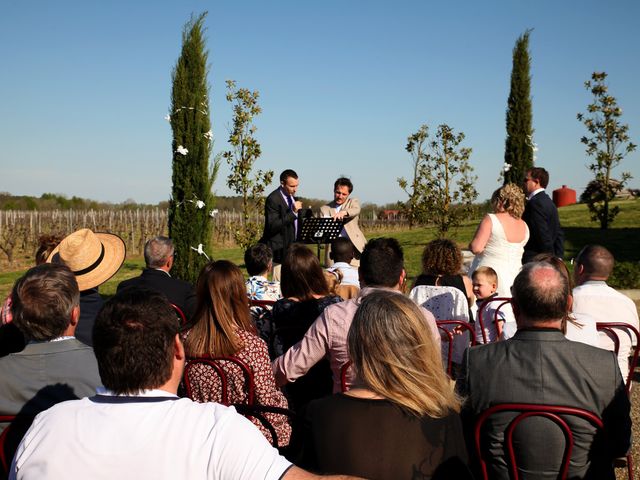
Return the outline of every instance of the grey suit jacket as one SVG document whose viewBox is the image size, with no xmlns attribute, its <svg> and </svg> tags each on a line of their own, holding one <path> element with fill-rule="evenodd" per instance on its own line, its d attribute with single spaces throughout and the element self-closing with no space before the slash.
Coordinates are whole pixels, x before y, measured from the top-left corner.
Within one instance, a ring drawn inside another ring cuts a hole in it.
<svg viewBox="0 0 640 480">
<path fill-rule="evenodd" d="M 27 344 L 22 351 L 0 358 L 0 414 L 9 415 L 23 414 L 33 416 L 59 402 L 94 395 L 96 389 L 101 383 L 96 359 L 92 348 L 75 339 L 59 341 Z"/>
<path fill-rule="evenodd" d="M 623 456 L 629 448 L 631 435 L 630 405 L 615 355 L 611 352 L 580 343 L 567 340 L 559 330 L 541 329 L 537 330 L 519 330 L 512 339 L 467 349 L 463 365 L 466 369 L 458 384 L 459 391 L 467 397 L 463 410 L 466 431 L 471 432 L 476 416 L 493 405 L 505 403 L 527 403 L 569 406 L 586 409 L 601 417 L 605 426 L 606 443 L 594 437 L 595 430 L 588 422 L 568 416 L 566 421 L 574 428 L 575 442 L 568 478 L 589 478 L 598 479 L 615 478 L 611 462 L 614 458 Z M 525 443 L 518 449 L 525 454 L 521 461 L 526 479 L 556 478 L 553 471 L 554 456 L 560 458 L 564 442 L 558 431 L 546 420 L 533 419 L 516 429 L 516 439 Z M 503 448 L 504 431 L 515 414 L 508 412 L 493 417 L 482 437 L 483 444 L 488 448 L 490 478 L 509 479 Z M 539 473 L 543 469 L 547 470 L 547 475 Z"/>
</svg>

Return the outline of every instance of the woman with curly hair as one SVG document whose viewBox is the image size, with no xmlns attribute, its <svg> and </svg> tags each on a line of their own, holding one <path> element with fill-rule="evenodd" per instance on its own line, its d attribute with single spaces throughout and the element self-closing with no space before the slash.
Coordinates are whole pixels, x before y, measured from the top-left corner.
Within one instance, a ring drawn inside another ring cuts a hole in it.
<svg viewBox="0 0 640 480">
<path fill-rule="evenodd" d="M 524 248 L 529 238 L 529 230 L 526 223 L 521 219 L 524 209 L 525 196 L 521 189 L 513 183 L 509 183 L 496 190 L 492 195 L 491 202 L 495 213 L 486 215 L 481 222 L 469 246 L 475 257 L 469 271 L 470 276 L 478 266 L 487 266 L 493 268 L 498 276 L 498 284 L 497 291 L 499 297 L 511 297 L 510 289 L 516 276 L 520 270 Z"/>
<path fill-rule="evenodd" d="M 462 254 L 460 249 L 453 241 L 446 239 L 436 239 L 427 244 L 423 250 L 422 259 L 422 273 L 416 278 L 414 286 L 426 285 L 435 286 L 448 286 L 457 288 L 464 294 L 471 306 L 473 298 L 473 289 L 471 279 L 461 273 L 462 263 Z"/>
</svg>

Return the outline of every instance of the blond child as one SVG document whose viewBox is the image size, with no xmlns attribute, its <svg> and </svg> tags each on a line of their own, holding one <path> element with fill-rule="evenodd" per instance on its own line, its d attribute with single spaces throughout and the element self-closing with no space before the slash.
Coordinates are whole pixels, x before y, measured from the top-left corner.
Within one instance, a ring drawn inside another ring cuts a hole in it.
<svg viewBox="0 0 640 480">
<path fill-rule="evenodd" d="M 482 313 L 482 322 L 484 327 L 487 343 L 493 342 L 499 339 L 503 340 L 511 337 L 515 332 L 515 324 L 509 318 L 502 309 L 495 313 L 501 303 L 495 301 L 492 306 L 493 299 L 497 296 L 498 280 L 497 274 L 493 268 L 485 266 L 480 266 L 473 272 L 472 277 L 473 292 L 476 298 L 476 302 L 473 313 L 476 320 L 475 324 L 476 340 L 480 343 L 484 343 L 481 326 L 478 317 L 481 309 Z"/>
</svg>

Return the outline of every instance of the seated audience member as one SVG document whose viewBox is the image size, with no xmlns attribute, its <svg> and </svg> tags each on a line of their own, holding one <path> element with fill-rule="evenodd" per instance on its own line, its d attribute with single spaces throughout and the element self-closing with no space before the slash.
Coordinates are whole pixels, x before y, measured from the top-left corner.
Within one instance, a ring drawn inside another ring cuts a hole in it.
<svg viewBox="0 0 640 480">
<path fill-rule="evenodd" d="M 13 317 L 11 306 L 12 302 L 10 294 L 0 309 L 0 358 L 10 353 L 17 352 L 23 349 L 25 345 L 25 340 L 21 332 L 15 326 L 11 324 Z M 46 263 L 48 257 L 62 239 L 57 235 L 41 235 L 38 240 L 38 246 L 35 256 L 35 265 Z"/>
<path fill-rule="evenodd" d="M 272 269 L 273 261 L 273 256 L 270 247 L 262 243 L 258 243 L 248 248 L 244 255 L 244 260 L 247 271 L 250 277 L 246 282 L 247 295 L 250 300 L 269 300 L 274 301 L 282 298 L 279 282 L 269 281 L 268 276 Z"/>
<path fill-rule="evenodd" d="M 555 267 L 546 263 L 527 263 L 517 276 L 512 287 L 514 311 L 518 328 L 513 338 L 505 341 L 469 348 L 466 355 L 466 373 L 458 382 L 460 392 L 467 400 L 463 407 L 463 420 L 470 432 L 476 417 L 490 406 L 507 403 L 526 403 L 575 407 L 591 411 L 602 419 L 604 426 L 603 438 L 594 438 L 595 429 L 586 421 L 572 416 L 564 417 L 575 434 L 568 479 L 615 479 L 612 464 L 613 459 L 624 456 L 629 449 L 631 436 L 630 404 L 615 356 L 610 352 L 581 343 L 567 340 L 561 332 L 563 319 L 572 304 L 568 281 Z M 565 440 L 556 425 L 544 419 L 527 421 L 515 430 L 514 442 L 518 445 L 519 468 L 540 478 L 541 472 L 557 472 Z M 486 457 L 489 479 L 510 479 L 506 462 L 503 442 L 505 429 L 515 414 L 510 411 L 494 416 L 482 434 L 483 449 L 492 453 Z"/>
<path fill-rule="evenodd" d="M 333 262 L 333 265 L 326 270 L 331 271 L 340 271 L 342 274 L 341 285 L 351 285 L 360 288 L 358 273 L 358 268 L 352 265 L 351 262 L 354 258 L 354 254 L 353 245 L 349 239 L 344 237 L 339 237 L 332 242 L 329 256 Z"/>
<path fill-rule="evenodd" d="M 428 243 L 423 250 L 422 259 L 422 272 L 416 279 L 413 287 L 422 285 L 439 286 L 447 286 L 454 287 L 461 291 L 467 299 L 469 307 L 473 304 L 473 286 L 470 278 L 461 273 L 462 263 L 462 253 L 459 247 L 453 241 L 446 239 L 437 239 Z"/>
<path fill-rule="evenodd" d="M 328 306 L 342 301 L 341 297 L 330 294 L 323 270 L 318 259 L 310 249 L 301 244 L 292 244 L 288 250 L 283 261 L 281 287 L 284 298 L 275 302 L 270 316 L 272 358 L 279 355 L 301 340 L 313 322 Z M 293 410 L 300 411 L 309 401 L 332 393 L 331 369 L 327 360 L 322 360 L 308 371 L 306 375 L 285 388 Z"/>
<path fill-rule="evenodd" d="M 266 344 L 257 335 L 251 320 L 242 273 L 237 266 L 225 259 L 204 265 L 197 283 L 197 306 L 193 326 L 186 335 L 185 348 L 188 357 L 223 356 L 233 356 L 245 362 L 253 370 L 255 385 L 255 399 L 258 404 L 287 408 L 287 401 L 281 391 L 276 388 Z M 188 372 L 192 390 L 192 399 L 199 402 L 221 402 L 222 385 L 219 377 L 212 368 L 206 365 L 196 365 Z M 244 376 L 238 367 L 228 362 L 221 362 L 229 380 L 229 403 L 245 403 L 248 393 L 245 386 Z M 285 416 L 270 414 L 265 414 L 277 430 L 279 442 L 284 446 L 288 444 L 291 431 L 290 426 Z M 253 422 L 259 427 L 266 437 L 270 439 L 270 434 L 257 418 Z"/>
<path fill-rule="evenodd" d="M 106 389 L 93 397 L 61 403 L 38 416 L 19 447 L 11 468 L 12 478 L 23 480 L 50 478 L 63 478 L 69 480 L 128 478 L 161 480 L 166 479 L 265 479 L 302 480 L 319 478 L 292 465 L 273 448 L 250 422 L 230 408 L 214 403 L 196 403 L 176 395 L 185 363 L 185 353 L 174 311 L 161 293 L 147 290 L 127 289 L 107 302 L 95 321 L 94 342 L 100 376 Z M 58 454 L 62 445 L 73 455 Z"/>
<path fill-rule="evenodd" d="M 120 283 L 117 288 L 118 293 L 126 288 L 137 287 L 147 288 L 158 292 L 164 295 L 170 303 L 176 305 L 185 315 L 188 320 L 192 320 L 195 309 L 195 292 L 193 286 L 188 282 L 171 277 L 170 272 L 174 262 L 174 246 L 171 239 L 163 236 L 157 236 L 147 241 L 144 248 L 144 255 L 146 267 L 140 276 L 129 279 Z"/>
<path fill-rule="evenodd" d="M 369 293 L 378 289 L 393 291 L 401 295 L 406 276 L 402 249 L 398 241 L 392 238 L 377 238 L 368 242 L 364 248 L 359 269 L 362 288 L 359 297 L 328 306 L 314 322 L 305 334 L 301 341 L 289 348 L 287 352 L 274 360 L 273 367 L 278 385 L 284 385 L 289 382 L 293 382 L 307 373 L 310 368 L 326 356 L 329 360 L 333 376 L 334 393 L 341 390 L 341 367 L 349 361 L 346 340 L 350 325 L 362 298 Z M 424 308 L 420 308 L 424 316 L 425 328 L 431 330 L 439 352 L 440 348 L 439 333 L 433 315 Z M 348 372 L 347 383 L 352 381 L 352 374 Z"/>
<path fill-rule="evenodd" d="M 356 379 L 352 389 L 311 403 L 307 413 L 311 429 L 308 446 L 313 458 L 309 458 L 309 466 L 320 471 L 358 475 L 368 478 L 393 480 L 403 478 L 457 479 L 472 478 L 466 465 L 467 457 L 461 421 L 459 416 L 460 402 L 440 364 L 440 353 L 435 347 L 432 332 L 424 326 L 424 317 L 418 306 L 409 299 L 389 291 L 380 290 L 369 294 L 363 298 L 354 316 L 348 336 L 348 349 Z"/>
<path fill-rule="evenodd" d="M 478 312 L 482 310 L 482 322 L 484 327 L 487 344 L 496 341 L 497 339 L 504 340 L 512 337 L 516 329 L 514 322 L 510 321 L 505 324 L 507 317 L 501 309 L 496 313 L 496 309 L 501 304 L 497 303 L 493 304 L 492 300 L 497 296 L 498 277 L 495 271 L 491 267 L 481 266 L 476 269 L 472 275 L 473 292 L 477 301 L 472 311 L 476 320 L 475 324 L 476 340 L 480 343 L 484 343 Z"/>
<path fill-rule="evenodd" d="M 46 262 L 67 265 L 74 274 L 80 290 L 80 317 L 76 334 L 77 339 L 88 345 L 92 346 L 92 331 L 95 318 L 104 302 L 98 291 L 98 287 L 115 275 L 124 261 L 126 252 L 125 242 L 118 236 L 108 233 L 95 233 L 88 229 L 81 229 L 65 237 L 61 242 L 51 253 Z"/>
<path fill-rule="evenodd" d="M 597 322 L 624 322 L 638 329 L 639 325 L 638 311 L 633 301 L 623 294 L 608 286 L 606 282 L 613 270 L 614 264 L 614 257 L 606 248 L 598 245 L 587 245 L 579 253 L 574 262 L 574 278 L 576 286 L 573 290 L 573 313 L 590 315 Z M 632 346 L 638 340 L 620 331 L 618 335 L 620 343 L 618 355 L 618 361 L 622 375 L 626 379 L 629 370 L 628 359 L 630 355 Z M 599 333 L 599 346 L 608 350 L 613 350 L 613 340 L 604 333 Z"/>
<path fill-rule="evenodd" d="M 595 319 L 590 315 L 583 313 L 577 313 L 574 311 L 569 311 L 563 321 L 563 331 L 567 339 L 587 344 L 596 347 L 600 347 L 597 328 Z M 573 283 L 567 267 L 563 261 L 551 253 L 543 253 L 535 256 L 532 261 L 549 263 L 559 270 L 568 281 L 570 290 L 573 290 Z"/>
<path fill-rule="evenodd" d="M 92 349 L 73 337 L 80 318 L 78 285 L 71 271 L 64 265 L 43 264 L 32 268 L 17 281 L 12 291 L 13 324 L 21 331 L 28 343 L 22 351 L 0 358 L 0 415 L 23 415 L 32 417 L 56 403 L 93 394 L 97 387 L 101 385 L 96 360 Z"/>
</svg>

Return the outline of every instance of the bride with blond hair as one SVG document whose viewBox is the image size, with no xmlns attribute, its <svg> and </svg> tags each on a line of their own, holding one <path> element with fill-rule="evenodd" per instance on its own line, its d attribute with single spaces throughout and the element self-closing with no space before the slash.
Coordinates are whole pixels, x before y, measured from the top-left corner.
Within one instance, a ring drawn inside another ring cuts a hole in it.
<svg viewBox="0 0 640 480">
<path fill-rule="evenodd" d="M 307 433 L 305 448 L 307 466 L 325 472 L 354 475 L 374 479 L 420 478 L 472 478 L 466 466 L 467 456 L 459 414 L 460 400 L 454 392 L 452 384 L 443 370 L 439 352 L 429 329 L 425 327 L 423 315 L 416 304 L 400 293 L 380 290 L 364 296 L 352 322 L 348 335 L 348 351 L 357 380 L 352 389 L 311 403 L 307 413 L 310 429 Z"/>
</svg>

